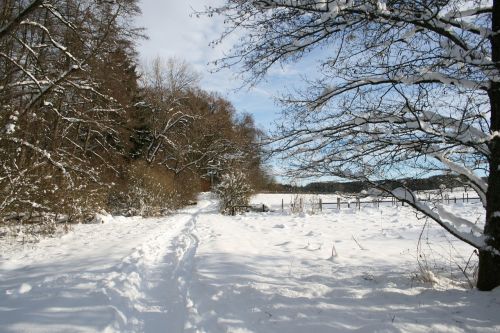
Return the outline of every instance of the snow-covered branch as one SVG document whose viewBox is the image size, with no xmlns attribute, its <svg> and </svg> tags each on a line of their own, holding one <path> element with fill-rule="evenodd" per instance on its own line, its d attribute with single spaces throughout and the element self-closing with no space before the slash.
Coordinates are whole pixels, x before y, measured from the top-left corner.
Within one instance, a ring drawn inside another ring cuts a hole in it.
<svg viewBox="0 0 500 333">
<path fill-rule="evenodd" d="M 486 206 L 486 195 L 488 187 L 487 183 L 480 177 L 474 174 L 471 170 L 466 168 L 459 164 L 454 162 L 449 159 L 443 154 L 430 148 L 433 152 L 429 152 L 429 154 L 437 159 L 444 164 L 454 172 L 467 178 L 471 184 L 478 194 L 484 206 Z"/>
<path fill-rule="evenodd" d="M 393 77 L 383 76 L 375 76 L 359 78 L 355 80 L 336 86 L 330 87 L 326 87 L 322 93 L 310 103 L 310 108 L 320 108 L 333 98 L 351 91 L 357 90 L 364 87 L 368 87 L 380 85 L 414 85 L 438 83 L 439 84 L 451 85 L 467 89 L 478 90 L 486 90 L 490 87 L 488 82 L 478 82 L 470 80 L 456 78 L 439 73 L 433 73 L 427 72 L 421 75 Z"/>
<path fill-rule="evenodd" d="M 0 39 L 4 38 L 9 34 L 15 29 L 16 29 L 19 23 L 33 12 L 41 5 L 43 4 L 44 0 L 34 0 L 8 23 L 4 26 L 0 28 Z"/>
<path fill-rule="evenodd" d="M 451 234 L 461 240 L 478 249 L 484 248 L 485 246 L 484 237 L 481 232 L 475 224 L 469 221 L 459 217 L 447 211 L 442 207 L 438 205 L 437 208 L 437 212 L 431 209 L 432 208 L 420 200 L 419 200 L 416 194 L 406 188 L 400 187 L 390 191 L 390 194 L 399 200 L 407 203 L 421 213 L 435 221 Z M 464 225 L 471 230 L 468 232 L 460 231 L 459 228 Z M 474 232 L 480 234 L 479 236 L 475 235 Z"/>
</svg>

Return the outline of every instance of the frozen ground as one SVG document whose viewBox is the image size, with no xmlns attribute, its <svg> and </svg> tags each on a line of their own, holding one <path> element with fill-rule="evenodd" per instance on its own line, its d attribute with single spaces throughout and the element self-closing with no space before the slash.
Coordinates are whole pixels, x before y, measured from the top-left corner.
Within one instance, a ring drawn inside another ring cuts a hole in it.
<svg viewBox="0 0 500 333">
<path fill-rule="evenodd" d="M 487 293 L 470 290 L 457 265 L 464 267 L 472 252 L 471 248 L 446 236 L 438 227 L 427 226 L 422 233 L 424 223 L 405 207 L 364 207 L 360 209 L 326 209 L 318 215 L 281 213 L 281 199 L 287 204 L 292 200 L 280 195 L 260 195 L 253 199 L 256 204 L 262 202 L 274 208 L 275 212 L 247 214 L 229 218 L 216 214 L 216 202 L 205 195 L 196 206 L 162 219 L 112 218 L 100 225 L 80 225 L 61 239 L 49 239 L 20 249 L 18 245 L 2 244 L 0 262 L 0 332 L 316 332 L 500 332 L 500 289 Z M 456 212 L 481 217 L 481 209 L 475 204 L 458 203 L 452 207 Z M 421 247 L 417 250 L 418 238 L 422 234 Z M 417 256 L 423 268 L 417 268 Z"/>
</svg>

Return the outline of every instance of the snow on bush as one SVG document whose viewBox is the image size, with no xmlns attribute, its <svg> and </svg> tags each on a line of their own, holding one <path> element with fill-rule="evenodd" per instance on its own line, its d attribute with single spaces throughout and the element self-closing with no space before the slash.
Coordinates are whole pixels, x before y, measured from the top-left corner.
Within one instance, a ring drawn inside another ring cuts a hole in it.
<svg viewBox="0 0 500 333">
<path fill-rule="evenodd" d="M 240 171 L 232 171 L 222 176 L 221 182 L 215 187 L 214 191 L 219 200 L 219 211 L 223 214 L 227 215 L 244 210 L 244 206 L 250 205 L 249 204 L 250 197 L 252 193 L 252 189 L 245 175 Z"/>
<path fill-rule="evenodd" d="M 115 192 L 110 195 L 108 204 L 113 215 L 142 216 L 160 216 L 179 207 L 182 199 L 176 189 L 174 183 L 173 175 L 166 170 L 163 166 L 150 165 L 142 161 L 136 161 L 129 169 L 127 173 L 127 179 L 119 186 Z"/>
<path fill-rule="evenodd" d="M 304 196 L 303 196 L 299 194 L 295 194 L 292 198 L 290 205 L 290 209 L 292 214 L 299 214 L 304 213 Z"/>
<path fill-rule="evenodd" d="M 19 213 L 16 218 L 6 219 L 4 218 L 0 223 L 0 241 L 5 241 L 8 243 L 12 243 L 16 242 L 24 244 L 29 243 L 38 243 L 41 239 L 51 237 L 58 237 L 69 232 L 72 227 L 67 221 L 67 217 L 58 217 L 51 214 L 39 214 L 35 216 L 26 217 Z"/>
</svg>

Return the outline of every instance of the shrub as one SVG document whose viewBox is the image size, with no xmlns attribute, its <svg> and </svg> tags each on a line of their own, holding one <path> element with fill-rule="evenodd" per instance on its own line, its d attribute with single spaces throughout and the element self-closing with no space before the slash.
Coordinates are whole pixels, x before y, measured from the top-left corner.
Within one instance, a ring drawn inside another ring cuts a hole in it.
<svg viewBox="0 0 500 333">
<path fill-rule="evenodd" d="M 304 213 L 304 196 L 299 194 L 296 194 L 292 197 L 290 205 L 290 210 L 292 214 L 299 214 Z"/>
<path fill-rule="evenodd" d="M 97 183 L 91 183 L 86 179 L 74 174 L 70 178 L 45 166 L 40 168 L 37 173 L 28 174 L 23 178 L 4 186 L 0 193 L 0 203 L 4 203 L 0 206 L 0 235 L 5 234 L 8 238 L 23 242 L 35 242 L 44 237 L 49 237 L 68 232 L 71 223 L 83 222 L 91 218 L 97 210 L 104 209 L 109 188 Z M 6 183 L 0 180 L 0 188 Z"/>
<path fill-rule="evenodd" d="M 252 193 L 252 189 L 245 175 L 240 171 L 232 171 L 222 176 L 219 184 L 215 187 L 214 191 L 219 200 L 219 211 L 223 214 L 227 215 L 243 211 L 243 208 L 237 206 L 247 206 L 249 203 L 250 197 Z"/>
<path fill-rule="evenodd" d="M 143 161 L 135 161 L 130 167 L 121 183 L 109 197 L 108 202 L 108 206 L 113 214 L 151 216 L 161 215 L 177 208 L 181 205 L 181 196 L 175 188 L 175 183 L 173 174 L 164 167 L 159 165 L 150 165 Z"/>
<path fill-rule="evenodd" d="M 321 205 L 321 201 L 319 196 L 317 195 L 312 195 L 309 199 L 309 209 L 308 213 L 312 215 L 317 214 L 322 210 Z"/>
</svg>

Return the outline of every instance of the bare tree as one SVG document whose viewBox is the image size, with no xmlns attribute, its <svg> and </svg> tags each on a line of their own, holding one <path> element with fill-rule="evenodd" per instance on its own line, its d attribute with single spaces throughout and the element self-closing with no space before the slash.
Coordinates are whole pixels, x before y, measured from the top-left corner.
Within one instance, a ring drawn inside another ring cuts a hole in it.
<svg viewBox="0 0 500 333">
<path fill-rule="evenodd" d="M 500 285 L 500 7 L 496 1 L 462 0 L 381 1 L 377 0 L 343 1 L 329 0 L 226 0 L 224 6 L 207 10 L 209 15 L 222 14 L 230 26 L 222 38 L 234 31 L 246 32 L 231 54 L 220 62 L 223 67 L 242 63 L 244 71 L 251 71 L 250 82 L 259 81 L 275 63 L 295 63 L 313 51 L 322 55 L 317 75 L 309 81 L 307 90 L 282 97 L 286 107 L 283 123 L 274 139 L 285 158 L 289 158 L 294 173 L 302 175 L 327 175 L 371 181 L 432 171 L 445 171 L 460 175 L 476 190 L 486 211 L 486 220 L 482 231 L 473 223 L 457 216 L 442 207 L 431 207 L 419 200 L 414 193 L 404 188 L 393 190 L 381 188 L 397 198 L 406 202 L 438 223 L 455 236 L 480 250 L 478 289 L 490 290 Z"/>
<path fill-rule="evenodd" d="M 251 164 L 254 169 L 260 166 L 259 152 L 254 143 L 258 133 L 250 116 L 245 116 L 240 120 L 236 117 L 237 112 L 231 104 L 219 96 L 204 91 L 198 88 L 199 76 L 187 63 L 178 59 L 164 60 L 158 57 L 144 67 L 141 80 L 144 102 L 138 105 L 140 117 L 145 119 L 137 129 L 136 141 L 143 145 L 142 153 L 148 162 L 163 165 L 176 175 L 189 171 L 197 174 L 203 178 L 218 178 L 230 169 L 244 163 Z"/>
<path fill-rule="evenodd" d="M 144 65 L 142 71 L 141 84 L 143 92 L 143 102 L 138 104 L 139 117 L 144 119 L 136 131 L 136 137 L 144 140 L 144 158 L 150 163 L 160 164 L 170 167 L 169 161 L 179 154 L 184 154 L 186 150 L 182 143 L 186 141 L 187 129 L 194 119 L 186 110 L 184 101 L 188 92 L 197 86 L 199 79 L 199 75 L 186 62 L 172 58 L 167 60 L 157 57 L 149 64 Z M 183 169 L 174 167 L 172 169 L 177 175 Z"/>
</svg>

